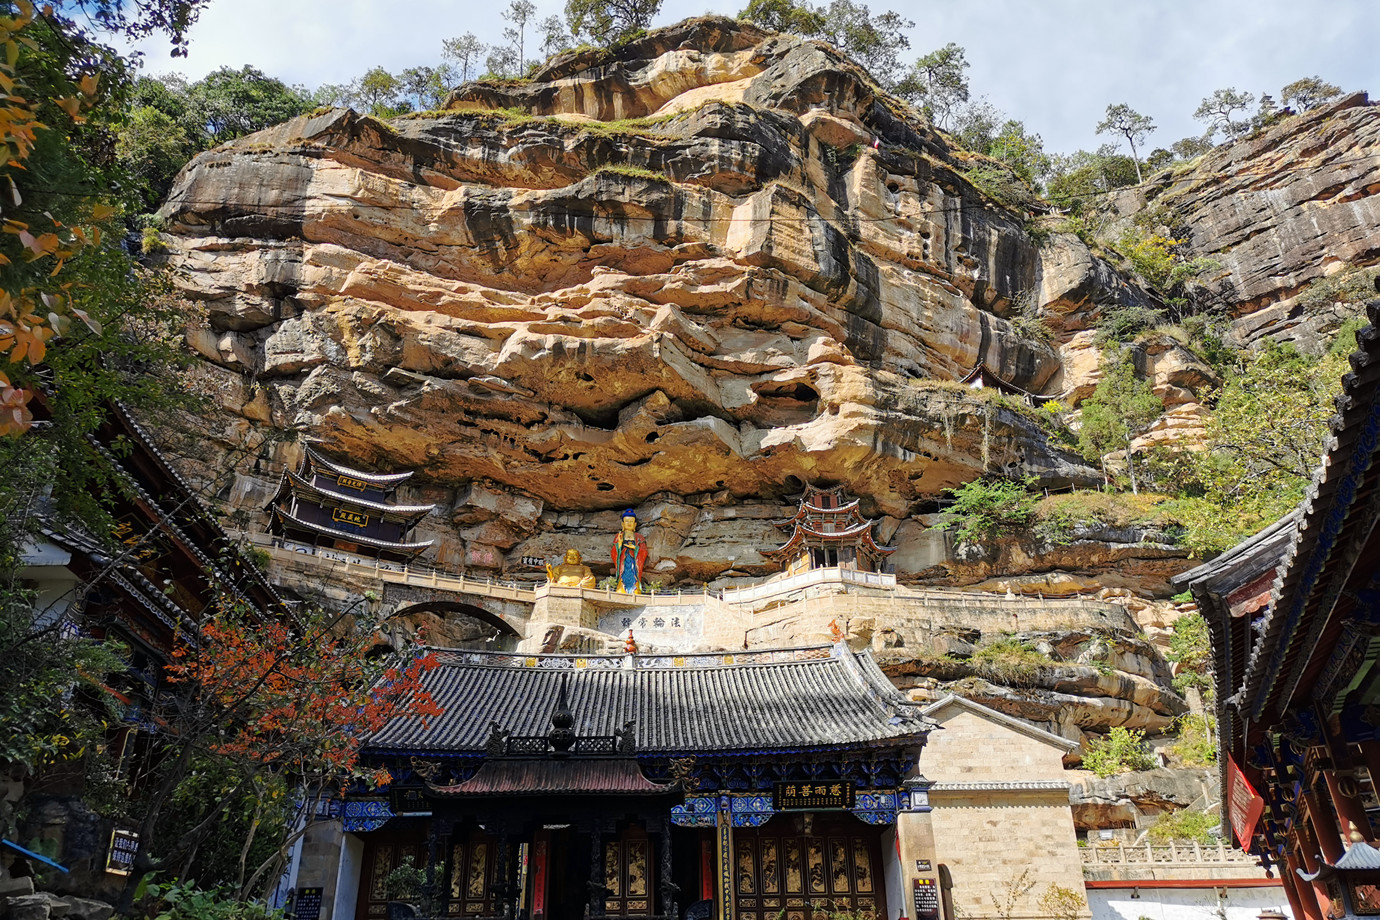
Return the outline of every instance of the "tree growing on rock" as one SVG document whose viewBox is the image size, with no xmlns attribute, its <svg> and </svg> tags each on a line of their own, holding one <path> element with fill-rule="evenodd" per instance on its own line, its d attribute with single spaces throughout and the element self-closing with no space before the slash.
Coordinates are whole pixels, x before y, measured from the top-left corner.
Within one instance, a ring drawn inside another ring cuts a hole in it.
<svg viewBox="0 0 1380 920">
<path fill-rule="evenodd" d="M 1238 121 L 1232 119 L 1233 114 L 1238 112 L 1245 113 L 1255 102 L 1255 95 L 1249 92 L 1239 92 L 1233 87 L 1215 90 L 1212 95 L 1203 99 L 1192 116 L 1207 125 L 1209 134 L 1220 132 L 1230 141 L 1248 134 L 1252 127 L 1249 118 Z"/>
<path fill-rule="evenodd" d="M 536 6 L 529 0 L 513 0 L 501 14 L 502 18 L 512 24 L 504 29 L 503 33 L 515 53 L 518 73 L 524 72 L 526 68 L 525 41 L 527 25 L 536 13 Z"/>
<path fill-rule="evenodd" d="M 1298 79 L 1284 86 L 1281 91 L 1281 102 L 1286 106 L 1295 106 L 1302 111 L 1312 110 L 1341 95 L 1342 91 L 1340 87 L 1326 82 L 1315 76 Z"/>
<path fill-rule="evenodd" d="M 1134 364 L 1129 355 L 1111 354 L 1104 370 L 1104 375 L 1091 396 L 1081 404 L 1080 446 L 1087 458 L 1100 461 L 1106 474 L 1105 456 L 1115 451 L 1124 450 L 1133 494 L 1139 494 L 1132 441 L 1164 411 L 1163 401 L 1155 395 L 1150 382 L 1137 376 Z"/>
<path fill-rule="evenodd" d="M 1133 110 L 1127 104 L 1119 103 L 1107 106 L 1104 119 L 1097 125 L 1096 132 L 1100 134 L 1119 135 L 1126 139 L 1131 151 L 1131 157 L 1135 165 L 1137 184 L 1144 182 L 1137 148 L 1157 129 L 1152 119 Z"/>
<path fill-rule="evenodd" d="M 753 0 L 739 13 L 739 17 L 769 29 L 827 41 L 859 62 L 887 89 L 894 89 L 900 81 L 901 53 L 910 47 L 905 32 L 916 24 L 892 10 L 875 15 L 867 5 L 856 0 L 833 0 L 827 5 L 813 6 L 806 0 L 796 3 L 791 0 Z"/>
<path fill-rule="evenodd" d="M 603 47 L 620 44 L 633 38 L 645 31 L 659 10 L 663 0 L 567 0 L 565 7 L 566 18 L 573 36 L 587 39 L 590 43 Z"/>
<path fill-rule="evenodd" d="M 460 36 L 442 41 L 442 57 L 454 61 L 458 71 L 458 78 L 461 83 L 468 81 L 472 71 L 476 69 L 486 47 L 472 31 Z"/>
<path fill-rule="evenodd" d="M 897 88 L 897 94 L 921 106 L 928 117 L 942 128 L 948 128 L 958 107 L 969 99 L 969 86 L 965 72 L 969 66 L 964 48 L 954 43 L 950 43 L 921 57 L 914 62 L 910 72 Z"/>
</svg>

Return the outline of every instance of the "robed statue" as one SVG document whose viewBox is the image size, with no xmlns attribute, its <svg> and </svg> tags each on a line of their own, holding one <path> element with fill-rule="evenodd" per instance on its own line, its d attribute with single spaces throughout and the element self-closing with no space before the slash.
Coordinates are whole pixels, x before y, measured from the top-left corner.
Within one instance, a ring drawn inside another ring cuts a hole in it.
<svg viewBox="0 0 1380 920">
<path fill-rule="evenodd" d="M 641 578 L 648 554 L 646 537 L 636 531 L 637 521 L 634 509 L 628 509 L 622 515 L 620 531 L 612 544 L 612 557 L 614 575 L 619 593 L 641 594 Z"/>
<path fill-rule="evenodd" d="M 594 588 L 596 584 L 596 579 L 591 569 L 582 563 L 581 555 L 578 550 L 571 548 L 566 551 L 563 564 L 554 566 L 547 564 L 548 583 L 564 587 Z"/>
</svg>

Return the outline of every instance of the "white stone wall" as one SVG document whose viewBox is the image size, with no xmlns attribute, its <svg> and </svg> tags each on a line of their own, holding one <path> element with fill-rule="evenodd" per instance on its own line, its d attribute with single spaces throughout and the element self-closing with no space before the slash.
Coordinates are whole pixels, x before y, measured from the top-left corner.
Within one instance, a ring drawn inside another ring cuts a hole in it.
<svg viewBox="0 0 1380 920">
<path fill-rule="evenodd" d="M 1162 889 L 1142 887 L 1138 889 L 1091 889 L 1086 892 L 1091 910 L 1091 920 L 1188 920 L 1255 920 L 1263 909 L 1281 910 L 1286 917 L 1293 917 L 1283 888 L 1273 887 L 1225 888 L 1225 896 L 1220 899 L 1216 888 Z"/>
</svg>

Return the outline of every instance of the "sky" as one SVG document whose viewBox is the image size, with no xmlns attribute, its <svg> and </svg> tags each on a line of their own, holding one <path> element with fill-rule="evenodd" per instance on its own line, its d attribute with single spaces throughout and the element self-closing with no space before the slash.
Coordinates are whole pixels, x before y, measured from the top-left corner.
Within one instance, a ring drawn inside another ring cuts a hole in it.
<svg viewBox="0 0 1380 920">
<path fill-rule="evenodd" d="M 954 42 L 966 48 L 970 89 L 1041 135 L 1050 153 L 1094 148 L 1112 138 L 1097 137 L 1094 130 L 1109 103 L 1126 103 L 1157 123 L 1148 147 L 1167 147 L 1178 139 L 1203 133 L 1192 114 L 1202 99 L 1223 86 L 1277 97 L 1283 84 L 1314 74 L 1346 90 L 1380 91 L 1380 56 L 1376 54 L 1377 0 L 901 0 L 871 0 L 873 11 L 893 9 L 917 23 L 909 32 L 911 58 Z M 481 5 L 470 0 L 410 0 L 406 4 L 363 0 L 213 0 L 192 31 L 189 56 L 170 59 L 165 41 L 144 43 L 146 73 L 178 72 L 194 80 L 219 67 L 251 65 L 290 84 L 345 83 L 377 64 L 395 72 L 407 67 L 440 63 L 441 39 L 473 31 L 485 42 L 501 41 L 500 1 Z M 665 0 L 654 26 L 710 12 L 734 15 L 746 1 L 706 5 L 705 0 Z M 559 0 L 536 0 L 538 20 L 564 9 Z"/>
</svg>

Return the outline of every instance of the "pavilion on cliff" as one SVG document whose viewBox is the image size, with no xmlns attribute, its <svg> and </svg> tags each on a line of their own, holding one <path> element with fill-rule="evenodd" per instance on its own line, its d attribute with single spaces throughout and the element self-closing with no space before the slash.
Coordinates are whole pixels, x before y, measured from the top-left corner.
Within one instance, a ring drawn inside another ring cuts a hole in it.
<svg viewBox="0 0 1380 920">
<path fill-rule="evenodd" d="M 278 489 L 266 510 L 271 513 L 270 530 L 276 536 L 317 550 L 326 548 L 393 561 L 410 562 L 431 546 L 433 541 L 414 542 L 410 537 L 417 524 L 434 508 L 434 504 L 405 505 L 397 502 L 396 491 L 414 473 L 376 474 L 348 468 L 332 462 L 308 447 L 297 472 L 285 471 Z"/>
<path fill-rule="evenodd" d="M 811 569 L 836 567 L 875 572 L 883 572 L 886 560 L 895 550 L 880 546 L 873 539 L 872 532 L 876 522 L 863 517 L 859 511 L 859 499 L 848 499 L 841 486 L 829 488 L 807 485 L 796 514 L 788 520 L 775 522 L 778 528 L 790 534 L 786 543 L 774 549 L 761 551 L 762 556 L 780 563 L 785 573 L 792 574 Z"/>
</svg>

